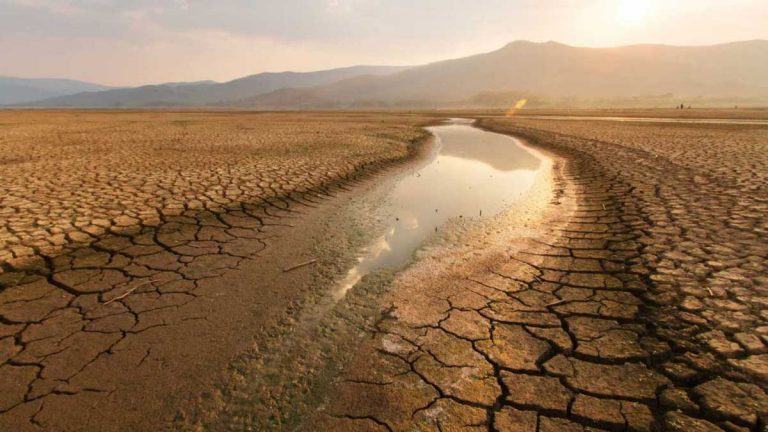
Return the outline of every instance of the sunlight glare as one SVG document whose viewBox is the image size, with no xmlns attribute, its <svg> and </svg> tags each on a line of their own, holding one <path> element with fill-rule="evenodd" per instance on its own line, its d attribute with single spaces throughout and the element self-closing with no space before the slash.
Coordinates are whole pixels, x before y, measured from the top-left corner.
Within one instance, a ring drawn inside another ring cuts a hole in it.
<svg viewBox="0 0 768 432">
<path fill-rule="evenodd" d="M 620 22 L 625 25 L 630 26 L 638 26 L 644 24 L 649 12 L 649 0 L 621 0 L 618 12 Z"/>
<path fill-rule="evenodd" d="M 527 99 L 524 98 L 517 101 L 514 106 L 506 111 L 506 117 L 512 117 L 515 113 L 518 110 L 523 108 L 527 103 Z"/>
</svg>

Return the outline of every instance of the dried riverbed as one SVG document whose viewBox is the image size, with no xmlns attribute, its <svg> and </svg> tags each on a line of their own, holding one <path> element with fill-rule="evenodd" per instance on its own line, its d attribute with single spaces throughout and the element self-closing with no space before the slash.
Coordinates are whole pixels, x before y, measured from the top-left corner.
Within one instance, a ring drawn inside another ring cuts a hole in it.
<svg viewBox="0 0 768 432">
<path fill-rule="evenodd" d="M 420 273 L 417 265 L 386 298 L 386 312 L 351 360 L 315 421 L 327 430 L 389 431 L 396 430 L 456 430 L 544 432 L 567 431 L 757 431 L 766 428 L 768 361 L 765 297 L 768 293 L 766 235 L 766 127 L 753 125 L 638 123 L 494 118 L 481 121 L 484 128 L 525 137 L 538 148 L 551 152 L 556 164 L 555 193 L 538 232 L 523 233 L 494 255 L 472 246 L 464 255 L 449 254 L 445 263 L 436 262 Z"/>
<path fill-rule="evenodd" d="M 480 130 L 463 121 L 452 120 L 448 124 L 429 128 L 436 137 L 422 159 L 403 168 L 400 174 L 378 183 L 367 184 L 337 216 L 328 219 L 331 226 L 345 225 L 347 232 L 364 232 L 357 242 L 362 253 L 348 257 L 354 264 L 336 280 L 324 280 L 328 288 L 325 297 L 321 294 L 278 336 L 238 360 L 229 385 L 218 390 L 215 397 L 202 401 L 204 419 L 196 419 L 208 429 L 219 430 L 250 428 L 259 429 L 272 428 L 279 429 L 310 428 L 310 414 L 322 406 L 326 397 L 332 397 L 332 384 L 364 337 L 387 312 L 380 301 L 398 279 L 396 272 L 413 261 L 421 262 L 435 250 L 456 252 L 471 233 L 484 232 L 485 240 L 497 245 L 505 236 L 500 228 L 505 223 L 521 222 L 510 219 L 509 210 L 522 208 L 527 201 L 532 188 L 548 176 L 549 163 L 541 154 L 528 150 L 513 138 Z M 322 245 L 323 252 L 327 254 L 329 245 Z"/>
<path fill-rule="evenodd" d="M 538 165 L 528 191 L 495 208 L 484 202 L 432 223 L 393 261 L 377 258 L 398 241 L 392 235 L 420 226 L 398 211 L 398 202 L 422 203 L 425 198 L 392 199 L 397 185 L 424 181 L 439 152 L 427 152 L 394 170 L 372 174 L 382 158 L 377 142 L 386 142 L 388 158 L 401 161 L 407 154 L 405 137 L 428 120 L 402 116 L 314 114 L 310 132 L 344 131 L 361 139 L 339 149 L 329 142 L 314 152 L 360 163 L 350 174 L 338 173 L 329 161 L 329 179 L 272 200 L 258 182 L 237 183 L 240 159 L 204 146 L 183 160 L 195 181 L 166 183 L 164 176 L 145 178 L 147 187 L 188 191 L 196 209 L 150 198 L 129 174 L 112 179 L 112 190 L 138 199 L 156 210 L 136 213 L 137 227 L 118 215 L 132 216 L 132 205 L 118 205 L 101 229 L 88 206 L 75 206 L 76 218 L 59 217 L 72 200 L 88 203 L 87 194 L 46 201 L 43 196 L 71 183 L 17 183 L 13 192 L 24 200 L 23 188 L 36 187 L 52 218 L 30 222 L 40 206 L 23 202 L 2 210 L 19 216 L 6 224 L 5 241 L 29 246 L 5 249 L 0 296 L 0 396 L 0 430 L 142 430 L 169 427 L 185 430 L 482 430 L 543 431 L 655 430 L 756 431 L 764 427 L 768 403 L 766 380 L 766 201 L 766 129 L 765 125 L 483 118 L 480 127 L 527 138 Z M 184 135 L 152 144 L 130 163 L 139 168 L 159 154 L 174 154 Z M 258 141 L 231 149 L 235 154 L 266 151 L 289 165 L 291 148 Z M 39 147 L 30 161 L 15 157 L 0 163 L 31 175 L 35 166 L 57 166 Z M 87 134 L 76 129 L 60 137 L 64 156 L 77 154 L 79 136 L 98 137 L 98 121 Z M 171 113 L 170 129 L 205 129 L 205 119 Z M 279 182 L 262 187 L 291 189 L 308 186 L 279 171 L 258 174 Z M 250 140 L 257 134 L 241 121 L 259 122 L 259 115 L 232 116 L 235 136 Z M 46 247 L 41 225 L 62 228 L 63 244 Z M 287 115 L 264 116 L 278 133 L 285 124 L 307 124 Z M 199 186 L 220 180 L 230 185 L 211 194 L 196 195 Z M 218 178 L 196 167 L 212 156 L 219 163 Z M 107 134 L 114 137 L 148 124 L 120 123 Z M 374 263 L 359 281 L 343 283 L 364 262 Z M 496 148 L 482 163 L 501 173 Z M 265 201 L 244 203 L 238 197 L 252 195 Z M 76 169 L 78 160 L 68 157 L 64 164 Z M 67 242 L 89 241 L 75 249 Z"/>
</svg>

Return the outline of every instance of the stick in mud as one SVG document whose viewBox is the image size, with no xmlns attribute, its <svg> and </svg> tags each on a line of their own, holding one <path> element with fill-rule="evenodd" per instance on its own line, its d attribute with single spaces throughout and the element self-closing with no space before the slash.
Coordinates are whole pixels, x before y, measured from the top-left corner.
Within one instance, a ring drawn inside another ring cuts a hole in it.
<svg viewBox="0 0 768 432">
<path fill-rule="evenodd" d="M 283 272 L 288 272 L 308 265 L 316 263 L 319 259 L 314 259 L 307 261 L 284 269 L 283 268 Z"/>
<path fill-rule="evenodd" d="M 158 281 L 150 280 L 138 284 L 121 295 L 113 298 L 109 300 L 102 303 L 101 304 L 103 305 L 107 305 L 115 301 L 120 300 L 126 297 L 141 287 Z"/>
</svg>

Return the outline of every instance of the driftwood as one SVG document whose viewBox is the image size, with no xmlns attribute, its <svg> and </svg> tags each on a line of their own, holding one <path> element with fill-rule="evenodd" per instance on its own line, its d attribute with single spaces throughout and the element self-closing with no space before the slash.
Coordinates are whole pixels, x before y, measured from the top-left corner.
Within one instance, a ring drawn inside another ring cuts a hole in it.
<svg viewBox="0 0 768 432">
<path fill-rule="evenodd" d="M 546 307 L 551 307 L 566 303 L 567 302 L 570 300 L 562 299 L 561 300 L 555 301 L 547 304 Z"/>
<path fill-rule="evenodd" d="M 313 259 L 308 261 L 283 269 L 283 272 L 288 272 L 302 267 L 316 263 L 319 259 Z"/>
<path fill-rule="evenodd" d="M 138 284 L 124 293 L 107 301 L 102 303 L 102 305 L 107 305 L 118 300 L 120 300 L 128 296 L 141 287 L 158 281 L 150 280 Z"/>
</svg>

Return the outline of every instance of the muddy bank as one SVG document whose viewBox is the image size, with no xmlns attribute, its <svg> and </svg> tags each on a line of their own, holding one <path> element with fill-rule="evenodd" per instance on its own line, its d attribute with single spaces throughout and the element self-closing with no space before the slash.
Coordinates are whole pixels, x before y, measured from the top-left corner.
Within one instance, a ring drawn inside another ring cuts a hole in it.
<svg viewBox="0 0 768 432">
<path fill-rule="evenodd" d="M 403 156 L 364 163 L 340 177 L 332 176 L 313 188 L 260 200 L 235 202 L 209 209 L 185 208 L 173 215 L 162 215 L 156 222 L 128 223 L 89 238 L 87 244 L 65 244 L 53 251 L 33 250 L 33 257 L 3 265 L 0 282 L 0 430 L 154 430 L 173 423 L 178 407 L 188 405 L 188 399 L 216 386 L 234 355 L 252 347 L 254 342 L 281 325 L 311 293 L 314 279 L 301 269 L 285 273 L 284 268 L 318 256 L 315 248 L 319 235 L 333 237 L 335 227 L 324 226 L 330 208 L 340 207 L 355 185 L 403 162 Z M 348 246 L 342 238 L 334 248 L 342 255 Z M 415 158 L 421 145 L 415 145 L 407 160 Z M 339 257 L 332 256 L 316 267 L 321 268 Z"/>
<path fill-rule="evenodd" d="M 395 280 L 381 317 L 353 355 L 313 421 L 325 430 L 394 430 L 627 431 L 756 431 L 762 429 L 768 404 L 765 381 L 766 330 L 764 312 L 765 277 L 764 212 L 749 210 L 764 208 L 765 188 L 760 183 L 766 172 L 752 162 L 764 160 L 765 130 L 749 126 L 619 126 L 596 122 L 563 126 L 555 121 L 495 119 L 482 121 L 485 128 L 526 137 L 535 146 L 555 155 L 555 195 L 538 230 L 505 243 L 504 252 L 488 260 L 484 248 L 470 247 L 466 255 L 447 253 L 449 266 L 424 261 Z"/>
<path fill-rule="evenodd" d="M 431 169 L 451 170 L 444 166 L 446 159 L 436 158 L 389 182 L 361 192 L 360 199 L 343 212 L 345 220 L 374 222 L 365 227 L 367 233 L 386 232 L 385 239 L 392 248 L 402 247 L 398 255 L 413 256 L 413 261 L 405 275 L 393 273 L 398 267 L 380 268 L 364 277 L 336 303 L 323 305 L 322 301 L 309 308 L 283 333 L 241 357 L 234 365 L 232 379 L 201 404 L 202 418 L 199 414 L 192 423 L 203 425 L 206 430 L 252 429 L 257 430 L 304 430 L 316 428 L 314 413 L 327 408 L 328 401 L 334 399 L 336 382 L 359 348 L 393 311 L 392 296 L 403 294 L 397 287 L 407 278 L 413 286 L 446 277 L 440 270 L 452 266 L 451 278 L 463 278 L 468 269 L 464 260 L 473 261 L 480 250 L 485 258 L 505 249 L 512 238 L 528 235 L 538 229 L 541 209 L 551 198 L 550 160 L 536 152 L 536 166 L 530 177 L 499 177 L 498 182 L 507 186 L 505 193 L 495 196 L 491 186 L 486 192 L 488 197 L 500 199 L 487 207 L 484 219 L 461 215 L 477 201 L 468 200 L 455 208 L 457 214 L 441 219 L 438 232 L 430 236 L 415 255 L 407 243 L 397 242 L 393 227 L 408 231 L 401 223 L 414 228 L 424 223 L 428 232 L 433 232 L 433 208 L 421 215 L 411 199 L 399 200 L 399 186 L 409 185 L 408 194 L 419 193 L 413 182 L 431 182 Z M 531 154 L 508 137 L 487 135 L 502 145 L 501 152 L 490 152 L 497 156 L 507 153 L 519 162 L 498 157 L 484 163 L 490 171 L 484 175 L 496 172 L 494 166 L 500 164 L 511 173 L 531 167 Z M 446 137 L 437 144 L 451 158 L 458 151 Z M 492 150 L 493 142 L 464 141 L 480 150 Z M 440 210 L 450 214 L 452 204 L 442 200 Z M 410 293 L 411 299 L 421 299 L 425 293 Z M 360 256 L 359 262 L 364 262 L 370 248 Z M 383 223 L 376 223 L 376 214 L 384 217 Z M 344 285 L 345 278 L 328 287 Z M 381 238 L 373 238 L 372 246 L 381 243 Z M 462 135 L 463 129 L 458 127 L 459 137 L 470 138 Z M 463 187 L 477 187 L 471 181 Z M 381 253 L 374 247 L 374 257 Z M 460 196 L 466 192 L 452 190 Z M 385 256 L 384 262 L 391 264 L 391 260 Z M 476 133 L 482 141 L 484 133 Z M 418 230 L 412 234 L 420 238 Z M 427 307 L 421 312 L 430 313 Z"/>
<path fill-rule="evenodd" d="M 693 108 L 680 109 L 674 108 L 639 108 L 573 109 L 544 109 L 528 108 L 517 110 L 515 114 L 527 115 L 545 118 L 552 116 L 606 117 L 623 117 L 632 118 L 639 117 L 675 119 L 733 119 L 756 120 L 768 120 L 768 109 L 762 108 L 699 108 L 694 104 Z M 503 117 L 505 113 L 497 112 L 488 117 Z"/>
<path fill-rule="evenodd" d="M 381 312 L 368 326 L 356 349 L 347 356 L 346 365 L 319 398 L 318 412 L 303 424 L 327 430 L 408 430 L 415 427 L 421 430 L 449 430 L 453 428 L 487 430 L 489 421 L 500 406 L 497 402 L 502 392 L 497 369 L 472 346 L 484 340 L 490 342 L 490 323 L 485 326 L 483 313 L 497 314 L 488 306 L 494 296 L 504 295 L 504 285 L 532 275 L 517 263 L 509 264 L 509 256 L 550 237 L 552 226 L 563 224 L 572 210 L 560 179 L 561 163 L 550 154 L 535 151 L 543 164 L 529 190 L 495 217 L 472 223 L 458 223 L 449 227 L 444 237 L 419 253 L 416 261 L 390 282 L 390 288 L 376 300 Z M 510 361 L 526 362 L 529 356 L 525 354 L 527 339 L 509 338 L 499 342 L 509 353 Z M 533 321 L 536 315 L 527 308 L 518 319 Z M 503 271 L 485 272 L 503 266 Z"/>
<path fill-rule="evenodd" d="M 399 180 L 413 175 L 414 171 L 428 163 L 434 151 L 434 141 L 428 140 L 415 147 L 413 157 L 396 166 L 351 184 L 315 209 L 310 210 L 302 220 L 311 227 L 281 239 L 284 262 L 297 263 L 314 262 L 283 274 L 292 277 L 272 280 L 274 290 L 301 290 L 284 315 L 270 327 L 253 327 L 245 331 L 252 337 L 252 343 L 235 352 L 216 380 L 179 406 L 172 424 L 174 430 L 279 430 L 292 428 L 314 405 L 315 389 L 321 388 L 343 361 L 348 349 L 357 343 L 361 326 L 380 312 L 375 303 L 368 303 L 368 298 L 376 298 L 387 286 L 393 274 L 382 271 L 355 288 L 355 294 L 340 301 L 333 294 L 349 269 L 354 267 L 359 252 L 375 240 L 377 233 L 382 232 L 388 223 L 379 212 L 380 204 L 393 184 Z M 301 225 L 297 222 L 291 222 L 293 232 Z"/>
<path fill-rule="evenodd" d="M 357 252 L 376 240 L 375 233 L 391 228 L 391 219 L 375 216 L 394 180 L 414 175 L 424 158 L 368 181 L 348 183 L 264 208 L 242 207 L 223 214 L 184 214 L 170 224 L 125 232 L 89 250 L 42 262 L 60 275 L 17 280 L 35 291 L 3 290 L 2 330 L 0 341 L 13 358 L 0 367 L 5 411 L 0 417 L 1 429 L 122 430 L 170 429 L 241 430 L 448 430 L 452 429 L 545 431 L 576 430 L 759 430 L 768 407 L 765 380 L 766 211 L 766 129 L 760 126 L 627 124 L 501 118 L 483 121 L 483 127 L 525 138 L 550 161 L 522 205 L 487 220 L 451 222 L 415 254 L 416 262 L 402 273 L 377 271 L 362 279 L 337 303 L 328 292 L 358 261 Z M 283 269 L 314 259 L 318 262 L 288 272 Z"/>
<path fill-rule="evenodd" d="M 514 117 L 521 119 L 540 119 L 551 120 L 574 121 L 582 120 L 597 121 L 623 122 L 640 123 L 663 123 L 682 124 L 705 125 L 751 125 L 768 126 L 768 119 L 717 118 L 683 117 L 650 117 L 628 116 L 599 116 L 557 115 L 549 115 L 541 117 L 522 114 L 518 114 Z"/>
</svg>

